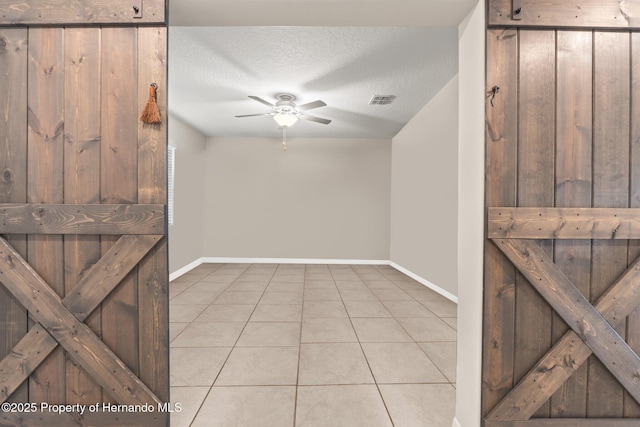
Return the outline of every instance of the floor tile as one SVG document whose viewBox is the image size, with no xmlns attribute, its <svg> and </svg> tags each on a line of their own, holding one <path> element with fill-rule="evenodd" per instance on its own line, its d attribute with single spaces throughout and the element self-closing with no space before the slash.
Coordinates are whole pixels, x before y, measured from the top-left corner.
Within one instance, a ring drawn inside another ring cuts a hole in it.
<svg viewBox="0 0 640 427">
<path fill-rule="evenodd" d="M 270 283 L 303 283 L 304 281 L 304 276 L 302 275 L 287 275 L 283 274 L 281 275 L 276 273 L 271 280 Z"/>
<path fill-rule="evenodd" d="M 293 291 L 298 293 L 302 292 L 304 288 L 304 284 L 302 281 L 298 282 L 276 282 L 272 281 L 265 290 L 268 292 L 272 291 L 281 292 L 286 292 Z"/>
<path fill-rule="evenodd" d="M 312 280 L 333 280 L 331 273 L 327 271 L 326 273 L 305 273 L 305 281 Z"/>
<path fill-rule="evenodd" d="M 434 363 L 444 374 L 450 382 L 456 382 L 456 360 L 457 356 L 456 351 L 456 342 L 431 342 L 427 343 L 417 343 Z"/>
<path fill-rule="evenodd" d="M 378 390 L 375 385 L 343 385 L 341 386 L 299 386 L 298 393 L 296 419 L 296 427 L 391 427 L 392 425 Z"/>
<path fill-rule="evenodd" d="M 302 304 L 303 295 L 302 291 L 297 292 L 293 292 L 289 291 L 288 292 L 266 291 L 260 301 L 261 304 Z"/>
<path fill-rule="evenodd" d="M 369 290 L 365 288 L 366 289 L 340 289 L 340 293 L 343 301 L 379 301 L 375 294 Z"/>
<path fill-rule="evenodd" d="M 237 281 L 229 286 L 225 291 L 257 291 L 262 292 L 266 289 L 268 285 L 268 281 L 257 282 L 245 281 L 247 282 Z"/>
<path fill-rule="evenodd" d="M 300 322 L 302 314 L 302 305 L 297 304 L 295 305 L 267 304 L 259 303 L 256 307 L 254 312 L 250 319 L 251 322 L 257 321 L 258 322 L 275 322 L 279 321 L 292 322 Z"/>
<path fill-rule="evenodd" d="M 212 304 L 205 309 L 193 322 L 246 322 L 249 318 L 254 309 L 254 305 L 236 305 L 230 304 L 226 305 L 220 304 L 221 305 Z"/>
<path fill-rule="evenodd" d="M 456 341 L 456 331 L 443 321 L 436 317 L 431 318 L 399 318 L 398 320 L 416 342 L 447 341 Z"/>
<path fill-rule="evenodd" d="M 331 290 L 335 290 L 336 288 L 335 282 L 332 280 L 306 280 L 305 283 L 305 289 L 310 289 Z"/>
<path fill-rule="evenodd" d="M 329 290 L 317 289 L 305 289 L 304 296 L 304 301 L 340 301 L 341 299 L 340 295 L 336 289 Z"/>
<path fill-rule="evenodd" d="M 325 344 L 302 344 L 300 351 L 300 362 L 298 383 L 302 385 L 343 384 L 365 384 L 374 382 L 369 367 L 359 344 L 355 343 L 329 343 Z"/>
<path fill-rule="evenodd" d="M 208 386 L 212 385 L 231 350 L 230 346 L 226 348 L 218 347 L 220 348 L 171 348 L 170 353 L 170 382 L 171 386 Z"/>
<path fill-rule="evenodd" d="M 396 320 L 392 318 L 352 318 L 353 325 L 360 342 L 411 342 L 413 341 Z"/>
<path fill-rule="evenodd" d="M 170 393 L 171 397 L 171 402 L 173 405 L 180 404 L 181 409 L 178 413 L 177 411 L 170 414 L 171 427 L 189 427 L 211 387 L 207 386 L 205 387 L 171 387 Z"/>
<path fill-rule="evenodd" d="M 413 301 L 383 301 L 383 303 L 392 315 L 397 318 L 402 317 L 435 317 L 434 313 L 427 309 L 421 304 L 415 300 Z"/>
<path fill-rule="evenodd" d="M 244 322 L 216 322 L 196 323 L 194 322 L 185 328 L 182 332 L 172 343 L 172 347 L 222 347 L 233 346 L 236 342 L 245 324 Z"/>
<path fill-rule="evenodd" d="M 450 384 L 404 384 L 402 385 L 380 385 L 380 390 L 394 423 L 394 427 L 450 427 L 455 413 L 455 390 Z"/>
<path fill-rule="evenodd" d="M 442 317 L 441 319 L 457 331 L 457 318 Z"/>
<path fill-rule="evenodd" d="M 169 326 L 169 340 L 170 342 L 174 340 L 190 323 L 188 322 L 171 322 Z"/>
<path fill-rule="evenodd" d="M 201 281 L 192 286 L 188 291 L 199 292 L 217 292 L 222 293 L 225 289 L 229 287 L 231 283 L 214 283 Z"/>
<path fill-rule="evenodd" d="M 336 280 L 336 287 L 340 290 L 369 290 L 369 289 L 364 283 L 364 282 L 357 280 L 358 281 L 350 280 Z"/>
<path fill-rule="evenodd" d="M 215 384 L 219 385 L 295 385 L 297 380 L 298 358 L 298 347 L 236 347 L 232 351 Z"/>
<path fill-rule="evenodd" d="M 442 317 L 457 317 L 457 304 L 451 301 L 447 300 L 443 301 L 441 300 L 429 301 L 431 300 L 426 300 L 421 303 L 426 306 L 430 311 L 434 312 L 437 316 Z"/>
<path fill-rule="evenodd" d="M 393 282 L 386 280 L 364 280 L 365 283 L 368 288 L 372 290 L 376 289 L 381 290 L 395 290 L 399 289 Z"/>
<path fill-rule="evenodd" d="M 348 318 L 303 318 L 302 325 L 302 333 L 301 335 L 303 343 L 320 343 L 331 342 L 335 343 L 344 342 L 357 342 L 357 338 L 350 321 Z"/>
<path fill-rule="evenodd" d="M 180 305 L 185 304 L 189 305 L 198 304 L 211 304 L 216 298 L 221 293 L 217 291 L 197 292 L 188 290 L 181 293 L 171 301 L 171 304 L 176 305 Z"/>
<path fill-rule="evenodd" d="M 195 284 L 191 281 L 178 282 L 172 281 L 169 286 L 169 291 L 172 292 L 180 292 L 184 291 L 188 289 Z"/>
<path fill-rule="evenodd" d="M 347 311 L 350 317 L 370 317 L 377 318 L 392 317 L 391 313 L 389 312 L 381 302 L 375 301 L 344 301 Z"/>
<path fill-rule="evenodd" d="M 368 361 L 377 383 L 440 383 L 448 381 L 435 365 L 425 354 L 417 344 L 413 343 L 362 343 L 362 347 Z"/>
<path fill-rule="evenodd" d="M 192 322 L 208 305 L 174 305 L 170 304 L 169 310 L 169 314 L 170 322 Z"/>
<path fill-rule="evenodd" d="M 260 299 L 263 293 L 261 292 L 254 292 L 242 291 L 230 292 L 226 291 L 221 294 L 216 299 L 212 304 L 256 304 Z"/>
<path fill-rule="evenodd" d="M 446 298 L 434 291 L 425 287 L 421 289 L 413 290 L 406 290 L 407 293 L 411 295 L 415 298 L 420 301 L 427 300 L 425 301 L 435 300 L 444 301 L 448 301 Z"/>
<path fill-rule="evenodd" d="M 277 346 L 297 346 L 300 342 L 300 322 L 249 322 L 242 333 L 236 345 L 239 346 L 254 346 L 258 347 Z"/>
<path fill-rule="evenodd" d="M 220 387 L 216 386 L 212 388 L 197 417 L 191 427 L 220 427 L 239 426 L 246 427 L 253 426 L 257 427 L 268 426 L 293 426 L 296 390 L 294 386 L 270 386 Z"/>
<path fill-rule="evenodd" d="M 348 317 L 342 301 L 305 301 L 303 307 L 303 317 Z"/>
<path fill-rule="evenodd" d="M 373 289 L 373 293 L 382 301 L 414 301 L 413 297 L 400 289 Z"/>
</svg>

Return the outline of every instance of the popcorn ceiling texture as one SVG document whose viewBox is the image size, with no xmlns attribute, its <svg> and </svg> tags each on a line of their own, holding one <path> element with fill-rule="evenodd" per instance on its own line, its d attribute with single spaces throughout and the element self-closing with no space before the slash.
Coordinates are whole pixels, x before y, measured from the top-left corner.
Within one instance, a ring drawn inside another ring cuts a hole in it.
<svg viewBox="0 0 640 427">
<path fill-rule="evenodd" d="M 458 72 L 458 27 L 454 26 L 429 27 L 171 27 L 169 34 L 169 111 L 208 136 L 231 137 L 249 136 L 278 138 L 283 135 L 271 117 L 234 118 L 235 115 L 269 112 L 270 108 L 246 97 L 252 94 L 274 103 L 276 94 L 284 92 L 296 95 L 298 105 L 321 99 L 329 106 L 307 111 L 311 115 L 331 119 L 333 123 L 325 125 L 301 120 L 287 131 L 288 137 L 355 138 L 391 138 Z M 385 106 L 367 105 L 373 94 L 396 95 L 395 103 Z"/>
</svg>

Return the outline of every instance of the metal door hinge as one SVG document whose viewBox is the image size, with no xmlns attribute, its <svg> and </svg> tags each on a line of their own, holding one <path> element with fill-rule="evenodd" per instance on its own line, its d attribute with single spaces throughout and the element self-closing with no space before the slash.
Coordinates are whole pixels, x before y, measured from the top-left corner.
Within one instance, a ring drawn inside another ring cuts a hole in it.
<svg viewBox="0 0 640 427">
<path fill-rule="evenodd" d="M 132 0 L 133 18 L 137 18 L 138 19 L 142 18 L 142 0 Z"/>
<path fill-rule="evenodd" d="M 522 0 L 512 0 L 512 14 L 511 16 L 512 20 L 521 20 L 522 18 Z"/>
</svg>

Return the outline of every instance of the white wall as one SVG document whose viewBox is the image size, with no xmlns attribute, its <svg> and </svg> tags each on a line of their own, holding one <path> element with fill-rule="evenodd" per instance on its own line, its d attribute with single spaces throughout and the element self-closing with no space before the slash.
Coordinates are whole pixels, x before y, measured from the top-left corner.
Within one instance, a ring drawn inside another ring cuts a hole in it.
<svg viewBox="0 0 640 427">
<path fill-rule="evenodd" d="M 392 261 L 454 295 L 458 294 L 457 286 L 458 180 L 458 77 L 454 76 L 392 140 L 391 211 L 391 236 L 390 255 Z"/>
<path fill-rule="evenodd" d="M 202 257 L 203 241 L 202 227 L 204 223 L 205 165 L 204 161 L 205 137 L 193 128 L 169 114 L 168 130 L 169 134 L 169 144 L 176 147 L 175 160 L 175 169 L 176 173 L 175 188 L 174 225 L 169 227 L 169 271 L 174 272 L 179 269 Z"/>
<path fill-rule="evenodd" d="M 482 348 L 483 249 L 484 235 L 484 143 L 485 31 L 484 23 L 485 11 L 484 0 L 481 1 L 459 27 L 459 124 L 459 169 L 458 210 L 458 258 L 459 262 L 458 277 L 458 341 L 456 403 L 456 424 L 463 427 L 479 427 L 481 419 L 481 370 Z"/>
<path fill-rule="evenodd" d="M 266 138 L 208 138 L 205 158 L 207 190 L 205 201 L 204 257 L 289 258 L 389 260 L 390 173 L 391 145 L 390 140 L 344 139 L 289 139 L 287 152 L 282 151 L 281 140 Z"/>
</svg>

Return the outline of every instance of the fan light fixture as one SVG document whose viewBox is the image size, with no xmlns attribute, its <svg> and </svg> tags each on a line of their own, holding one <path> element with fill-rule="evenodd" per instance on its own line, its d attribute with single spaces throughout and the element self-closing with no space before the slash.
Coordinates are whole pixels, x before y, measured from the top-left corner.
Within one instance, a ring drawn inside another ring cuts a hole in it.
<svg viewBox="0 0 640 427">
<path fill-rule="evenodd" d="M 287 112 L 281 112 L 273 116 L 274 119 L 280 127 L 289 127 L 296 123 L 298 119 L 299 118 L 295 115 Z"/>
</svg>

